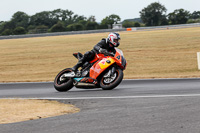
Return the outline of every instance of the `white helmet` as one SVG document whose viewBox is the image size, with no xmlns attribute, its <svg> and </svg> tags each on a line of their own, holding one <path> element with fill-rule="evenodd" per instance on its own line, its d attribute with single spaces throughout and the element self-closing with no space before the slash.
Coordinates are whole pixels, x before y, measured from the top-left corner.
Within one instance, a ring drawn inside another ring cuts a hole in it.
<svg viewBox="0 0 200 133">
<path fill-rule="evenodd" d="M 113 47 L 118 47 L 120 44 L 119 39 L 120 41 L 120 35 L 117 33 L 111 33 L 109 34 L 107 39 L 109 43 L 113 45 Z"/>
</svg>

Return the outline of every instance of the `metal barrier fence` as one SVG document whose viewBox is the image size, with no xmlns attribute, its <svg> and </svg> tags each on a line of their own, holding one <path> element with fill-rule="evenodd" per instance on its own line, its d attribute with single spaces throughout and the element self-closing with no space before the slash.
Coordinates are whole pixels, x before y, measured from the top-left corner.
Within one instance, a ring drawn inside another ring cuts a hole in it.
<svg viewBox="0 0 200 133">
<path fill-rule="evenodd" d="M 154 30 L 158 30 L 173 29 L 187 28 L 194 27 L 200 27 L 200 23 L 193 23 L 191 24 L 186 24 L 172 25 L 161 26 L 157 26 L 143 27 L 137 27 L 127 28 L 127 31 L 138 31 L 145 30 L 143 31 Z"/>
<path fill-rule="evenodd" d="M 0 35 L 0 40 L 5 39 L 11 39 L 24 38 L 39 37 L 52 36 L 67 35 L 80 34 L 84 34 L 97 33 L 110 32 L 125 31 L 126 31 L 126 28 L 122 28 L 124 29 L 109 29 L 95 30 L 79 31 L 62 32 L 46 33 L 37 34 L 33 34 L 17 35 L 1 36 Z"/>
<path fill-rule="evenodd" d="M 175 25 L 159 26 L 143 27 L 134 27 L 130 28 L 114 29 L 107 29 L 95 30 L 79 31 L 62 32 L 49 33 L 33 34 L 17 35 L 1 36 L 0 35 L 0 40 L 5 39 L 9 39 L 26 38 L 37 37 L 54 36 L 65 35 L 82 34 L 99 33 L 107 32 L 111 32 L 128 31 L 142 31 L 147 30 L 145 31 L 152 30 L 156 30 L 173 29 L 187 28 L 194 27 L 200 27 L 200 23 L 194 23 L 192 24 L 185 24 Z"/>
</svg>

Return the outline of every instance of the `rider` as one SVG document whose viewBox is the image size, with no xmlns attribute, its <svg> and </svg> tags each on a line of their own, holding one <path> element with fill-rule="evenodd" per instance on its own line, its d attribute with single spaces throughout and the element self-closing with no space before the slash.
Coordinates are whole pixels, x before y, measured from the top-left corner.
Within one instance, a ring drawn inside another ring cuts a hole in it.
<svg viewBox="0 0 200 133">
<path fill-rule="evenodd" d="M 119 34 L 115 32 L 111 32 L 108 36 L 107 38 L 103 38 L 98 44 L 96 44 L 92 50 L 85 53 L 83 56 L 78 62 L 72 69 L 75 73 L 77 71 L 79 67 L 81 67 L 86 61 L 90 61 L 94 58 L 96 53 L 109 54 L 111 52 L 115 53 L 116 52 L 114 48 L 114 47 L 118 47 L 120 44 L 119 39 L 120 41 L 120 36 Z"/>
</svg>

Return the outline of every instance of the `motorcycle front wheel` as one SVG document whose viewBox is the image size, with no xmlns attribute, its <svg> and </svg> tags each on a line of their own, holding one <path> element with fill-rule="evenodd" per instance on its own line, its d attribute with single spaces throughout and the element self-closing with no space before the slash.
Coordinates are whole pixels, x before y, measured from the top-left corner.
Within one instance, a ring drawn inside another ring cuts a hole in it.
<svg viewBox="0 0 200 133">
<path fill-rule="evenodd" d="M 104 73 L 101 78 L 100 83 L 100 87 L 104 90 L 111 90 L 118 86 L 121 82 L 123 78 L 123 72 L 122 70 L 118 68 L 118 70 L 117 68 L 113 75 L 108 77 L 107 74 L 108 73 Z"/>
<path fill-rule="evenodd" d="M 64 74 L 72 72 L 71 68 L 67 68 L 65 69 L 60 72 L 59 72 L 54 81 L 54 87 L 57 91 L 61 92 L 65 92 L 69 90 L 74 86 L 73 83 L 73 79 L 66 77 L 64 77 Z"/>
</svg>

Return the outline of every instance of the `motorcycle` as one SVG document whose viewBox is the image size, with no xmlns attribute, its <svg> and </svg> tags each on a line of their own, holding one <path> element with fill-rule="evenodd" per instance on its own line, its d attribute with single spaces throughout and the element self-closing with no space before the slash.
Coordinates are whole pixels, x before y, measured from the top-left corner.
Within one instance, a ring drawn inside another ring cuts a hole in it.
<svg viewBox="0 0 200 133">
<path fill-rule="evenodd" d="M 114 53 L 101 54 L 101 53 L 95 55 L 95 58 L 91 61 L 87 62 L 83 64 L 82 68 L 75 73 L 71 68 L 67 68 L 58 73 L 54 81 L 54 87 L 57 91 L 62 92 L 63 92 L 67 91 L 71 89 L 75 86 L 77 88 L 101 88 L 104 90 L 111 90 L 118 86 L 121 82 L 123 78 L 123 70 L 125 70 L 127 64 L 126 60 L 123 55 L 123 53 L 120 49 L 116 48 L 115 47 L 116 52 Z M 83 56 L 80 52 L 72 54 L 76 57 L 76 58 L 80 60 Z"/>
</svg>

